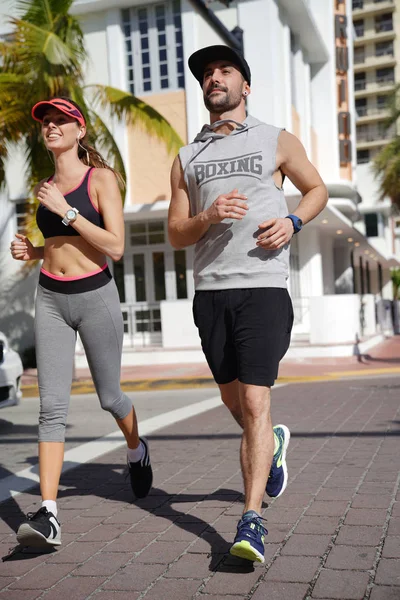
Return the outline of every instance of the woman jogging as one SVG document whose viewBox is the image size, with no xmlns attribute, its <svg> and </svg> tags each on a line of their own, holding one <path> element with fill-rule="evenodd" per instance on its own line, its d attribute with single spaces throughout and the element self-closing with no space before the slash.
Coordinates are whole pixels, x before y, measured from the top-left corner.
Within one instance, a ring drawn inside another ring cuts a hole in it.
<svg viewBox="0 0 400 600">
<path fill-rule="evenodd" d="M 130 399 L 120 389 L 120 370 L 123 334 L 123 324 L 117 288 L 107 265 L 106 257 L 119 261 L 124 252 L 124 226 L 122 202 L 115 173 L 96 150 L 88 145 L 85 117 L 78 105 L 66 97 L 36 103 L 32 110 L 32 117 L 41 123 L 44 144 L 54 158 L 55 172 L 50 178 L 37 184 L 35 194 L 40 204 L 35 218 L 45 240 L 44 246 L 34 247 L 27 237 L 19 234 L 11 244 L 11 253 L 15 260 L 43 260 L 37 292 L 35 315 L 35 337 L 40 399 L 39 430 L 39 469 L 42 506 L 36 513 L 30 513 L 18 529 L 17 540 L 23 546 L 61 545 L 61 529 L 57 514 L 57 493 L 63 463 L 65 430 L 71 389 L 76 336 L 79 332 L 102 409 L 112 414 L 126 439 L 129 471 L 133 494 L 140 499 L 148 495 L 152 484 L 152 472 L 147 441 L 139 437 L 135 411 Z"/>
</svg>

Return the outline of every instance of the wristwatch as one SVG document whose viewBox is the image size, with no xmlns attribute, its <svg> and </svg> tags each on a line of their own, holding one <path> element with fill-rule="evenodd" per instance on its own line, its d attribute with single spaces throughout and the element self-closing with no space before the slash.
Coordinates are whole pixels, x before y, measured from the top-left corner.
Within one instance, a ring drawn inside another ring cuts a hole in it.
<svg viewBox="0 0 400 600">
<path fill-rule="evenodd" d="M 75 221 L 79 212 L 79 210 L 75 208 L 70 208 L 72 209 L 68 209 L 63 219 L 62 218 L 62 223 L 66 226 Z"/>
<path fill-rule="evenodd" d="M 294 233 L 295 234 L 301 231 L 303 224 L 302 220 L 297 216 L 293 214 L 290 214 L 285 217 L 291 220 L 293 225 Z"/>
</svg>

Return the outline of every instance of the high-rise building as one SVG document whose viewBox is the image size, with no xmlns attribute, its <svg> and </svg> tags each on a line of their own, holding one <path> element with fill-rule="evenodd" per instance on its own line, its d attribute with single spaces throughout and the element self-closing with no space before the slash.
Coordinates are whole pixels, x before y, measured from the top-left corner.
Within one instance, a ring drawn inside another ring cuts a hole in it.
<svg viewBox="0 0 400 600">
<path fill-rule="evenodd" d="M 383 252 L 395 254 L 400 251 L 399 230 L 395 228 L 400 220 L 393 209 L 390 199 L 380 200 L 379 186 L 372 169 L 372 162 L 379 152 L 396 134 L 396 126 L 387 127 L 387 119 L 390 114 L 389 103 L 395 89 L 400 82 L 400 0 L 352 0 L 352 12 L 354 32 L 354 90 L 356 111 L 357 155 L 357 181 L 362 201 L 360 210 L 364 217 L 363 231 Z"/>
</svg>

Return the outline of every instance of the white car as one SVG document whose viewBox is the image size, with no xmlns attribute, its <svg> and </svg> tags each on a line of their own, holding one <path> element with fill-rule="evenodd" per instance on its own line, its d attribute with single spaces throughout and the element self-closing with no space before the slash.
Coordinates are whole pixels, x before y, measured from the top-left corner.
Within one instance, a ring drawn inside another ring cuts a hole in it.
<svg viewBox="0 0 400 600">
<path fill-rule="evenodd" d="M 0 331 L 0 408 L 13 405 L 18 404 L 22 396 L 21 389 L 21 377 L 23 373 L 23 366 L 19 354 L 10 348 L 6 336 Z"/>
</svg>

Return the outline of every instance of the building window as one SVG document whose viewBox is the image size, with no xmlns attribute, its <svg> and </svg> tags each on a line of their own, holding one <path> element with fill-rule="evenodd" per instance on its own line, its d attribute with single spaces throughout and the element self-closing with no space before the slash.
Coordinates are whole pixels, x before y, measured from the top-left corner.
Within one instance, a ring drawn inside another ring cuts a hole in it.
<svg viewBox="0 0 400 600">
<path fill-rule="evenodd" d="M 375 32 L 378 33 L 382 32 L 391 31 L 393 30 L 393 17 L 392 13 L 384 13 L 386 14 L 379 15 L 375 17 Z"/>
<path fill-rule="evenodd" d="M 153 270 L 154 290 L 155 300 L 157 301 L 166 300 L 165 270 L 164 252 L 152 252 Z"/>
<path fill-rule="evenodd" d="M 357 64 L 361 64 L 365 62 L 365 47 L 363 46 L 359 46 L 361 47 L 356 47 L 354 50 L 354 63 Z"/>
<path fill-rule="evenodd" d="M 394 83 L 395 79 L 394 68 L 392 67 L 388 67 L 386 68 L 377 69 L 376 72 L 376 82 L 380 85 L 387 85 L 391 83 Z"/>
<path fill-rule="evenodd" d="M 368 149 L 364 149 L 362 150 L 358 150 L 357 153 L 357 164 L 364 164 L 369 162 L 370 160 L 370 152 Z"/>
<path fill-rule="evenodd" d="M 120 302 L 125 303 L 125 294 L 124 271 L 124 260 L 123 258 L 118 261 L 114 262 L 113 269 L 113 274 L 117 289 L 119 294 Z"/>
<path fill-rule="evenodd" d="M 130 225 L 130 240 L 131 246 L 138 246 L 165 243 L 165 238 L 164 221 L 150 221 L 148 222 L 144 222 L 134 223 Z"/>
<path fill-rule="evenodd" d="M 356 20 L 353 22 L 355 33 L 357 37 L 363 37 L 364 35 L 364 20 L 362 19 L 358 20 Z"/>
<path fill-rule="evenodd" d="M 366 88 L 366 74 L 365 72 L 361 72 L 359 73 L 355 73 L 354 75 L 355 87 L 355 91 L 365 90 Z"/>
<path fill-rule="evenodd" d="M 364 215 L 366 230 L 366 237 L 378 237 L 379 233 L 378 232 L 378 217 L 377 213 L 367 213 Z"/>
<path fill-rule="evenodd" d="M 352 3 L 352 8 L 353 10 L 362 9 L 364 5 L 364 0 L 353 0 Z"/>
<path fill-rule="evenodd" d="M 122 9 L 122 19 L 125 42 L 128 86 L 131 93 L 138 95 L 151 92 L 155 93 L 168 89 L 184 89 L 184 65 L 180 0 L 171 0 L 167 2 L 136 8 Z"/>
<path fill-rule="evenodd" d="M 174 30 L 175 38 L 176 60 L 176 66 L 178 81 L 178 88 L 185 88 L 184 69 L 183 44 L 182 31 L 181 13 L 180 0 L 173 0 L 172 4 L 173 18 Z"/>
<path fill-rule="evenodd" d="M 375 56 L 378 57 L 389 55 L 394 56 L 394 48 L 393 41 L 385 41 L 383 42 L 379 42 L 375 44 Z"/>
<path fill-rule="evenodd" d="M 386 95 L 378 95 L 376 101 L 378 110 L 385 110 L 388 108 L 389 104 L 389 97 Z"/>
<path fill-rule="evenodd" d="M 358 117 L 362 117 L 366 115 L 368 110 L 367 105 L 367 99 L 365 98 L 359 98 L 355 99 L 356 109 Z"/>
<path fill-rule="evenodd" d="M 176 295 L 177 299 L 186 299 L 188 296 L 187 292 L 186 261 L 186 250 L 179 250 L 174 252 L 174 259 L 176 279 Z"/>
</svg>

